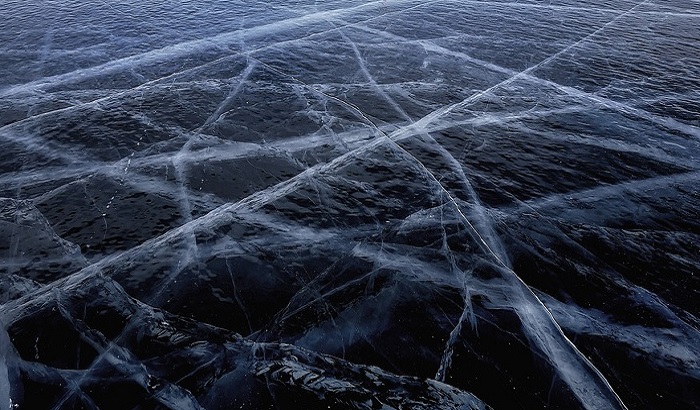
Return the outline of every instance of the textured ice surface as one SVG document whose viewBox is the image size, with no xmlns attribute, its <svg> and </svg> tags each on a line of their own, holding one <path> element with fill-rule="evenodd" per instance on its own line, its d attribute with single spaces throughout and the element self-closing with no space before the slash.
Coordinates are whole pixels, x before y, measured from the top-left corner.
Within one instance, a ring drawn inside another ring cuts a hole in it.
<svg viewBox="0 0 700 410">
<path fill-rule="evenodd" d="M 697 1 L 329 1 L 259 2 L 237 1 L 96 1 L 28 2 L 9 0 L 0 14 L 0 408 L 328 409 L 698 408 L 700 397 L 700 6 Z"/>
</svg>

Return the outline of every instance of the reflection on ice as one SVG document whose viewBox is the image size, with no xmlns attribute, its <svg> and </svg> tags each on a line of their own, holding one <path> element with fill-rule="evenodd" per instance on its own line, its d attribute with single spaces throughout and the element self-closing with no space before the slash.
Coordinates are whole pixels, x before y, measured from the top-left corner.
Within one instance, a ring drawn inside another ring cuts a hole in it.
<svg viewBox="0 0 700 410">
<path fill-rule="evenodd" d="M 168 2 L 37 5 L 11 4 L 0 40 L 0 291 L 0 402 L 28 408 L 112 408 L 117 395 L 133 408 L 586 408 L 695 408 L 699 405 L 700 305 L 699 145 L 700 9 L 695 2 L 639 1 L 538 2 L 401 0 L 280 4 L 195 1 L 174 12 Z"/>
</svg>

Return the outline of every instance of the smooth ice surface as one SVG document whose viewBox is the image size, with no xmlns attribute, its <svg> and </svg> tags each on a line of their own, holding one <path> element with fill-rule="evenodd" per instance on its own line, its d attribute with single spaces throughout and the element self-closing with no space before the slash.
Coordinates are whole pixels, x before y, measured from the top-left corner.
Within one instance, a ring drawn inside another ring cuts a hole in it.
<svg viewBox="0 0 700 410">
<path fill-rule="evenodd" d="M 29 2 L 9 0 L 0 9 L 0 407 L 63 409 L 156 408 L 533 409 L 696 409 L 700 404 L 700 3 L 694 0 L 420 1 L 93 1 Z"/>
</svg>

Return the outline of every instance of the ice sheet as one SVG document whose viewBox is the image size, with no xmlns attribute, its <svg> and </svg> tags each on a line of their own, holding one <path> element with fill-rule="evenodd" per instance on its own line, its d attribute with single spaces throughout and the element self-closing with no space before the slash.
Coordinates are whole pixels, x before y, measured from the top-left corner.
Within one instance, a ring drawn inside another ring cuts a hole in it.
<svg viewBox="0 0 700 410">
<path fill-rule="evenodd" d="M 700 186 L 700 6 L 694 1 L 451 1 L 209 2 L 130 2 L 108 1 L 35 4 L 13 1 L 0 12 L 0 331 L 0 402 L 27 408 L 114 408 L 114 397 L 129 397 L 128 408 L 389 408 L 696 408 L 700 403 Z"/>
</svg>

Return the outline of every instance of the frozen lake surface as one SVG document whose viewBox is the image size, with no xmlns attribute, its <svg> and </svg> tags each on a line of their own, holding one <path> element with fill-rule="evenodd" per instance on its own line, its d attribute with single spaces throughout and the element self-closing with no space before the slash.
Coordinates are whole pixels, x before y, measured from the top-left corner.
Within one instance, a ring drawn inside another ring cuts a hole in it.
<svg viewBox="0 0 700 410">
<path fill-rule="evenodd" d="M 700 405 L 700 2 L 696 0 L 409 1 L 181 1 L 73 0 L 36 2 L 5 0 L 0 11 L 0 409 L 483 409 L 697 409 Z"/>
</svg>

